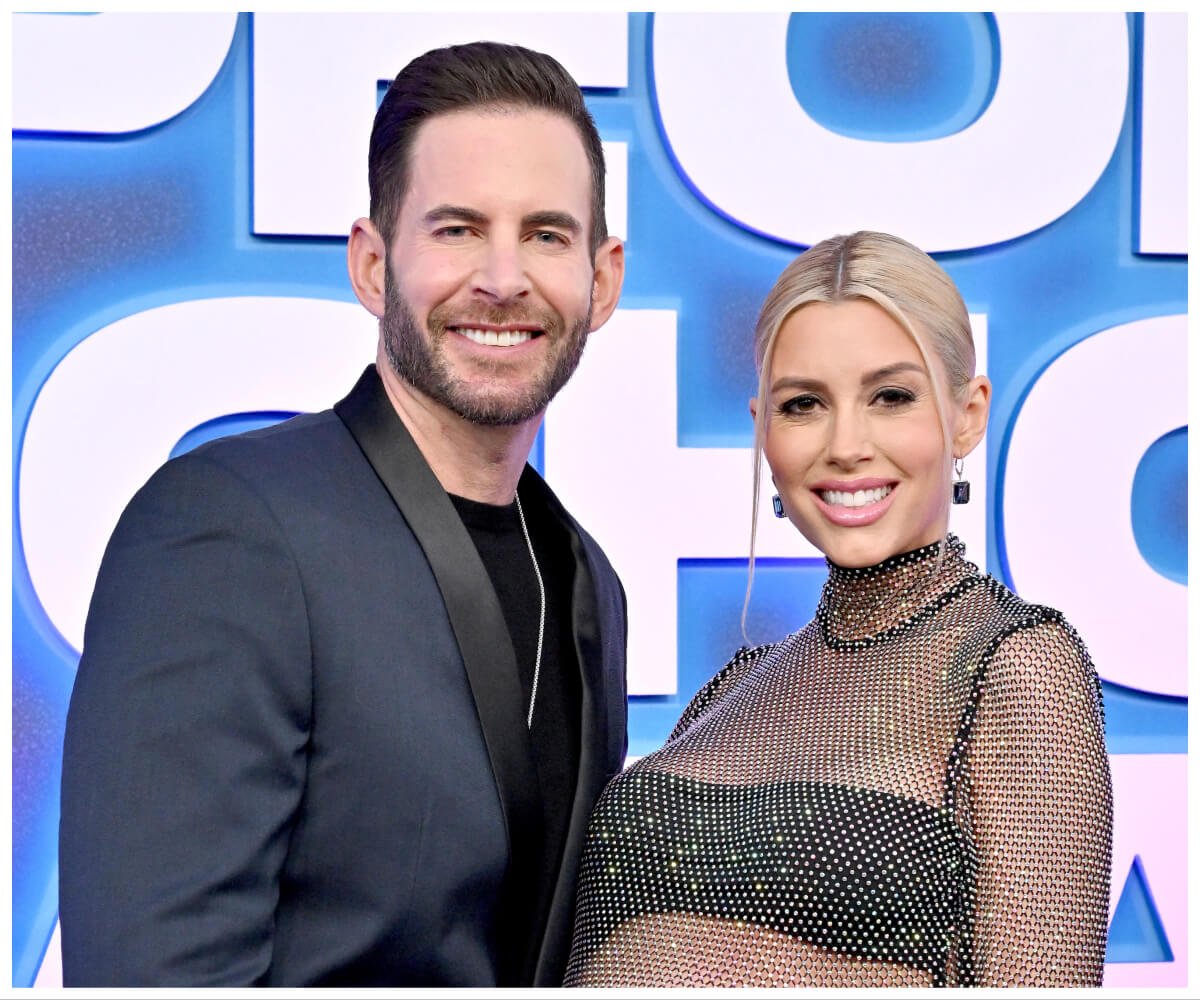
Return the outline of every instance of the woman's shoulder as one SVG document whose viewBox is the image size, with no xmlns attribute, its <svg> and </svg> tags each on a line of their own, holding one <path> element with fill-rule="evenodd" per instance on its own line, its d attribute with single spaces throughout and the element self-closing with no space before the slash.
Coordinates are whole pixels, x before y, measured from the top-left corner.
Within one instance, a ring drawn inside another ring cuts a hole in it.
<svg viewBox="0 0 1200 1000">
<path fill-rule="evenodd" d="M 1024 599 L 991 574 L 986 574 L 982 594 L 989 606 L 980 619 L 982 625 L 993 633 L 990 652 L 993 656 L 1002 648 L 1013 650 L 1031 645 L 1040 646 L 1048 643 L 1065 651 L 1069 648 L 1083 655 L 1087 652 L 1083 640 L 1061 611 L 1053 607 Z"/>
<path fill-rule="evenodd" d="M 778 647 L 780 643 L 770 643 L 754 646 L 741 646 L 722 668 L 699 689 L 684 710 L 668 738 L 668 742 L 682 733 L 739 685 L 754 666 Z"/>
<path fill-rule="evenodd" d="M 990 635 L 982 657 L 982 666 L 986 685 L 995 692 L 1000 691 L 1048 694 L 1052 690 L 1085 690 L 1089 697 L 1100 692 L 1099 678 L 1084 639 L 1061 611 L 1053 607 L 1023 599 L 994 577 L 987 576 L 987 587 L 995 602 L 995 613 L 989 616 Z"/>
</svg>

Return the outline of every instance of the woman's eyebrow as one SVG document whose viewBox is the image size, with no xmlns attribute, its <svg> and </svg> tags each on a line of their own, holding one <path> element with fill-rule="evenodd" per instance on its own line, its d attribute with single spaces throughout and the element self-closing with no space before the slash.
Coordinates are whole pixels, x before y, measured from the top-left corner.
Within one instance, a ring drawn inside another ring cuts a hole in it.
<svg viewBox="0 0 1200 1000">
<path fill-rule="evenodd" d="M 925 368 L 921 365 L 913 362 L 899 361 L 885 366 L 863 375 L 861 381 L 862 385 L 870 385 L 906 372 L 927 375 Z M 819 391 L 826 387 L 822 380 L 810 377 L 795 375 L 781 377 L 771 384 L 770 391 L 774 392 L 784 389 L 800 391 Z"/>
<path fill-rule="evenodd" d="M 825 388 L 825 383 L 818 379 L 799 376 L 782 376 L 769 387 L 772 393 L 782 389 L 802 391 L 818 391 Z"/>
<path fill-rule="evenodd" d="M 909 372 L 926 375 L 926 370 L 922 365 L 912 362 L 903 361 L 891 364 L 866 374 L 862 378 L 862 384 L 867 385 L 890 378 L 898 374 Z"/>
</svg>

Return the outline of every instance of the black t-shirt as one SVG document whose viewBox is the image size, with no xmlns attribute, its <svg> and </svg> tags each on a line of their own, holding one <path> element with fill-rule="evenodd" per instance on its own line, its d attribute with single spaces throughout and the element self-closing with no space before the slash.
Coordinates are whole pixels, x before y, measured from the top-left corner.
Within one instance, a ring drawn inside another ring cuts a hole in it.
<svg viewBox="0 0 1200 1000">
<path fill-rule="evenodd" d="M 540 871 L 542 892 L 530 894 L 537 900 L 556 880 L 577 783 L 580 748 L 581 685 L 571 619 L 574 561 L 568 531 L 531 491 L 520 498 L 546 593 L 545 632 L 530 735 L 544 806 L 544 835 Z M 527 717 L 533 685 L 540 612 L 540 596 L 534 568 L 515 502 L 500 507 L 449 495 L 472 538 L 494 586 L 511 637 L 523 694 L 523 705 Z"/>
</svg>

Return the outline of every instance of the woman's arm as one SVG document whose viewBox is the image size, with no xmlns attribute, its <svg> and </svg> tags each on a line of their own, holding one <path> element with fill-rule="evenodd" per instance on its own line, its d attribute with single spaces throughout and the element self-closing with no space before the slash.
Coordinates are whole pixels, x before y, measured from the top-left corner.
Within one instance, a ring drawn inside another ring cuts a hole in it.
<svg viewBox="0 0 1200 1000">
<path fill-rule="evenodd" d="M 983 689 L 971 752 L 971 811 L 979 862 L 974 911 L 974 941 L 965 960 L 973 964 L 976 983 L 990 986 L 1100 986 L 1106 945 L 1111 856 L 1112 798 L 1100 688 L 1093 665 L 1077 633 L 1055 612 L 1048 612 L 1003 639 L 984 667 Z"/>
</svg>

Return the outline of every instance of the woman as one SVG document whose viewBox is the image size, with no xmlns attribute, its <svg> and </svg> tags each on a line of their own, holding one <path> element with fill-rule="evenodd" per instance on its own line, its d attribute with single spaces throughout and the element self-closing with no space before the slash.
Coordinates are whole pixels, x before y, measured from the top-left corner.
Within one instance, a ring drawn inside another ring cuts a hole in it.
<svg viewBox="0 0 1200 1000">
<path fill-rule="evenodd" d="M 596 807 L 585 851 L 567 984 L 615 986 L 1100 985 L 1105 951 L 1111 840 L 1111 795 L 1099 684 L 1085 647 L 1058 611 L 1023 602 L 964 558 L 962 545 L 947 531 L 950 501 L 966 499 L 967 484 L 950 476 L 985 433 L 991 385 L 974 371 L 974 353 L 965 305 L 947 274 L 925 254 L 894 236 L 862 232 L 817 244 L 786 268 L 764 305 L 756 330 L 755 477 L 764 453 L 778 491 L 774 506 L 828 557 L 829 575 L 814 621 L 780 643 L 741 651 L 696 695 L 665 745 L 612 780 Z"/>
</svg>

